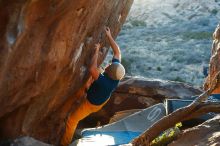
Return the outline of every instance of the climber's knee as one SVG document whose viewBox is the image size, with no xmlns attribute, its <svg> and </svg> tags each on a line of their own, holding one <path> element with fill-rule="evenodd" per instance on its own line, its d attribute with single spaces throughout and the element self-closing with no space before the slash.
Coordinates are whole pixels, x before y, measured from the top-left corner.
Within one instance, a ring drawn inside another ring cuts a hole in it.
<svg viewBox="0 0 220 146">
<path fill-rule="evenodd" d="M 78 122 L 86 117 L 90 114 L 99 110 L 101 108 L 98 106 L 93 105 L 86 100 L 77 108 L 77 110 L 70 115 L 67 120 L 66 125 L 65 132 L 61 141 L 61 145 L 66 146 L 70 144 L 72 140 L 73 136 L 75 132 L 75 130 L 77 126 Z"/>
</svg>

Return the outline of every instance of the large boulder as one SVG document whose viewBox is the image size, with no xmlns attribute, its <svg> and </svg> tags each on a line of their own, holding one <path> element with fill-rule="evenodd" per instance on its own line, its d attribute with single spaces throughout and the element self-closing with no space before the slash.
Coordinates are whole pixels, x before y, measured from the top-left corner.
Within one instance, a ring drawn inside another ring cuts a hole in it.
<svg viewBox="0 0 220 146">
<path fill-rule="evenodd" d="M 132 4 L 133 0 L 60 0 L 56 1 L 52 0 L 2 0 L 0 4 L 0 62 L 0 139 L 13 138 L 23 135 L 27 135 L 41 140 L 48 143 L 57 144 L 62 136 L 65 125 L 65 120 L 69 113 L 74 111 L 79 104 L 84 100 L 83 95 L 89 78 L 88 69 L 91 57 L 94 52 L 94 44 L 98 42 L 102 43 L 102 49 L 99 56 L 99 64 L 103 61 L 108 50 L 108 46 L 103 29 L 105 25 L 109 26 L 112 30 L 114 38 L 116 37 L 125 19 Z"/>
<path fill-rule="evenodd" d="M 218 72 L 220 72 L 220 23 L 216 28 L 213 34 L 213 43 L 211 52 L 211 56 L 209 66 L 209 73 L 207 78 L 206 79 L 204 86 L 205 89 L 208 89 L 209 88 L 212 81 Z M 216 89 L 213 92 L 213 93 L 218 94 L 220 94 L 220 85 L 218 85 Z"/>
</svg>

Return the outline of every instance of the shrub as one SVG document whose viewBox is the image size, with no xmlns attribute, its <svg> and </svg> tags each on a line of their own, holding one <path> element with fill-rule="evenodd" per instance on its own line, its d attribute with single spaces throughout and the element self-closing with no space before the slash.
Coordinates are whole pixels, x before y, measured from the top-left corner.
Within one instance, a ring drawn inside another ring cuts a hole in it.
<svg viewBox="0 0 220 146">
<path fill-rule="evenodd" d="M 183 39 L 187 39 L 185 40 L 192 39 L 198 39 L 196 40 L 208 39 L 212 38 L 212 32 L 186 32 L 184 33 L 183 34 Z"/>
<path fill-rule="evenodd" d="M 186 81 L 181 78 L 182 77 L 177 76 L 176 78 L 170 80 L 174 81 L 181 82 L 185 83 Z"/>
<path fill-rule="evenodd" d="M 168 144 L 174 140 L 178 135 L 179 133 L 180 135 L 180 129 L 178 128 L 182 127 L 182 123 L 178 123 L 175 125 L 176 126 L 165 131 L 159 136 L 156 138 L 151 142 L 151 146 L 163 146 Z"/>
<path fill-rule="evenodd" d="M 140 26 L 146 26 L 146 25 L 145 21 L 141 20 L 139 20 L 135 19 L 137 20 L 132 20 L 129 22 L 133 25 L 131 26 L 137 26 L 135 27 Z"/>
<path fill-rule="evenodd" d="M 157 71 L 161 71 L 162 70 L 161 67 L 157 67 Z"/>
<path fill-rule="evenodd" d="M 218 10 L 216 9 L 214 9 L 210 12 L 214 15 L 216 15 L 218 12 Z"/>
</svg>

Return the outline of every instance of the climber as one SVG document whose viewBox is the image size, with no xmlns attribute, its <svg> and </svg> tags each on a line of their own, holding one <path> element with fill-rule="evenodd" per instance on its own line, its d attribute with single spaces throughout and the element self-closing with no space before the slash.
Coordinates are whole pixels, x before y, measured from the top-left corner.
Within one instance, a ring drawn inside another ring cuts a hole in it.
<svg viewBox="0 0 220 146">
<path fill-rule="evenodd" d="M 89 68 L 89 71 L 94 81 L 89 88 L 87 92 L 86 100 L 68 117 L 66 124 L 65 132 L 63 136 L 61 141 L 61 145 L 65 146 L 71 143 L 74 132 L 78 122 L 86 117 L 90 114 L 99 110 L 103 107 L 110 97 L 112 92 L 113 92 L 118 85 L 120 80 L 122 79 L 125 74 L 125 70 L 123 66 L 121 64 L 121 54 L 119 46 L 117 44 L 112 37 L 110 29 L 106 26 L 105 31 L 106 35 L 109 41 L 111 47 L 113 51 L 113 56 L 112 63 L 108 65 L 105 69 L 103 73 L 100 73 L 100 69 L 99 69 L 97 64 L 98 54 L 101 47 L 99 43 L 95 45 L 95 53 L 93 57 L 92 56 L 91 64 Z"/>
</svg>

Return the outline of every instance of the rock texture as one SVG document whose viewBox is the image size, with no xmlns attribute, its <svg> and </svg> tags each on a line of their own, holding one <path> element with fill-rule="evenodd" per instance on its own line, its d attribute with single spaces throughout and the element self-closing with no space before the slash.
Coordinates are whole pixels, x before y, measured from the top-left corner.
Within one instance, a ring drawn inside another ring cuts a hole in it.
<svg viewBox="0 0 220 146">
<path fill-rule="evenodd" d="M 202 93 L 203 92 L 199 89 L 194 88 L 186 84 L 178 82 L 159 80 L 143 78 L 133 77 L 126 77 L 120 84 L 118 88 L 116 90 L 111 97 L 109 101 L 99 112 L 92 114 L 81 122 L 78 128 L 88 127 L 88 125 L 92 126 L 96 126 L 97 123 L 103 124 L 107 124 L 112 116 L 117 112 L 120 111 L 134 109 L 141 109 L 146 108 L 155 104 L 161 102 L 166 98 L 189 98 L 192 96 Z"/>
<path fill-rule="evenodd" d="M 93 47 L 95 43 L 102 42 L 103 49 L 101 50 L 99 58 L 99 63 L 101 63 L 105 57 L 108 49 L 103 29 L 105 25 L 109 26 L 112 30 L 114 38 L 117 35 L 125 19 L 132 4 L 133 0 L 118 0 L 116 1 L 102 0 L 17 0 L 4 0 L 0 2 L 0 60 L 0 135 L 1 139 L 6 138 L 14 138 L 21 135 L 28 135 L 48 143 L 57 144 L 62 134 L 65 122 L 65 119 L 70 112 L 74 112 L 74 110 L 81 102 L 84 89 L 88 82 L 89 76 L 87 69 L 91 58 L 94 52 Z"/>
<path fill-rule="evenodd" d="M 220 131 L 219 133 L 220 125 L 220 115 L 214 118 L 209 120 L 202 124 L 197 126 L 190 129 L 185 130 L 178 138 L 179 139 L 173 142 L 174 143 L 169 144 L 169 146 L 197 146 L 195 145 L 202 146 L 219 146 L 220 144 Z"/>
<path fill-rule="evenodd" d="M 204 85 L 204 88 L 207 89 L 208 89 L 209 86 L 210 88 L 210 84 L 211 82 L 214 78 L 219 71 L 220 73 L 220 23 L 216 28 L 214 33 L 213 34 L 213 44 L 212 46 L 211 55 L 209 67 L 209 74 Z M 219 84 L 215 91 L 214 92 L 214 93 L 219 94 L 220 94 L 220 86 Z"/>
<path fill-rule="evenodd" d="M 10 143 L 10 146 L 52 146 L 52 145 L 44 143 L 35 139 L 31 137 L 22 137 L 18 138 L 14 140 Z"/>
</svg>

